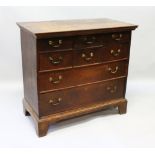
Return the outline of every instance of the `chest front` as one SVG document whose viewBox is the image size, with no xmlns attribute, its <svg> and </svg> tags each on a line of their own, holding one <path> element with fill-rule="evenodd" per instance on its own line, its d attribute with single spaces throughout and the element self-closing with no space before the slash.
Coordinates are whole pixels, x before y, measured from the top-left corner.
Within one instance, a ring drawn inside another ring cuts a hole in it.
<svg viewBox="0 0 155 155">
<path fill-rule="evenodd" d="M 53 123 L 70 118 L 79 116 L 111 107 L 117 107 L 120 114 L 126 113 L 127 101 L 125 98 L 126 86 L 128 72 L 131 37 L 131 31 L 135 29 L 138 26 L 105 19 L 101 19 L 99 20 L 80 20 L 51 22 L 29 23 L 19 23 L 21 30 L 21 40 L 22 54 L 23 70 L 24 92 L 24 111 L 26 115 L 31 114 L 35 122 L 37 131 L 39 136 L 44 136 L 48 130 L 48 126 Z M 59 28 L 56 28 L 56 24 Z M 78 27 L 75 26 L 77 23 Z"/>
</svg>

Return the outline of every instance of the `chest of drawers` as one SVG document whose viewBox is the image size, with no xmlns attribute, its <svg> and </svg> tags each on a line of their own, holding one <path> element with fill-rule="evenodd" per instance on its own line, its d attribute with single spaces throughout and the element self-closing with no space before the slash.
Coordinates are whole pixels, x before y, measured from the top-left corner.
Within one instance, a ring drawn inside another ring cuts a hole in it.
<svg viewBox="0 0 155 155">
<path fill-rule="evenodd" d="M 38 136 L 45 136 L 48 130 L 49 125 L 56 122 L 94 112 L 111 107 L 117 107 L 120 114 L 126 113 L 127 101 L 125 98 L 126 84 L 127 80 L 129 59 L 131 35 L 131 31 L 138 27 L 135 25 L 108 19 L 94 19 L 92 20 L 76 20 L 60 21 L 30 22 L 16 23 L 20 26 L 21 38 L 22 60 L 23 70 L 24 92 L 23 106 L 25 115 L 31 115 L 34 120 Z"/>
</svg>

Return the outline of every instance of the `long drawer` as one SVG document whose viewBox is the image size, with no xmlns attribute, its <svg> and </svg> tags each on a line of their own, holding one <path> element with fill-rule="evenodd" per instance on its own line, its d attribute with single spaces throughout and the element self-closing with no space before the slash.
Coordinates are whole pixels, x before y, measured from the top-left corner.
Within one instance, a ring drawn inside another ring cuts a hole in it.
<svg viewBox="0 0 155 155">
<path fill-rule="evenodd" d="M 74 88 L 56 91 L 50 93 L 40 94 L 39 102 L 39 106 L 41 114 L 41 116 L 47 115 L 50 114 L 54 114 L 58 112 L 69 111 L 67 110 L 75 109 L 88 106 L 92 104 L 102 103 L 102 101 L 104 105 L 104 101 L 115 99 L 123 98 L 124 97 L 124 93 L 125 87 L 126 78 L 120 78 L 120 79 L 108 81 L 106 82 L 100 82 L 95 84 L 91 84 Z"/>
<path fill-rule="evenodd" d="M 40 73 L 38 78 L 39 80 L 39 91 L 41 92 L 45 91 L 58 89 L 63 88 L 80 85 L 104 80 L 119 77 L 128 75 L 127 74 L 128 62 L 126 61 L 118 61 L 120 62 L 115 62 L 106 64 L 102 65 L 104 64 L 94 66 L 79 68 L 70 69 L 61 71 L 56 71 L 50 72 Z"/>
</svg>

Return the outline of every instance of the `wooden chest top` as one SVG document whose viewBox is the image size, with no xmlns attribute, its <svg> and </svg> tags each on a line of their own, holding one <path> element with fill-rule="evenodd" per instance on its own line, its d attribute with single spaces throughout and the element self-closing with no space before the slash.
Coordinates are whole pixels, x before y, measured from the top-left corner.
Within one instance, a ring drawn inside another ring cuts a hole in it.
<svg viewBox="0 0 155 155">
<path fill-rule="evenodd" d="M 113 32 L 111 31 L 133 30 L 138 26 L 136 25 L 127 23 L 119 21 L 104 18 L 102 19 L 92 19 L 74 20 L 63 20 L 49 21 L 31 22 L 23 22 L 17 23 L 20 27 L 30 32 L 35 36 L 38 38 L 41 38 L 49 36 L 54 36 L 54 35 L 58 36 L 59 34 L 62 35 L 77 35 L 83 33 L 85 34 L 93 30 L 95 30 L 95 33 L 108 32 L 108 31 Z M 70 32 L 72 33 L 67 33 Z"/>
</svg>

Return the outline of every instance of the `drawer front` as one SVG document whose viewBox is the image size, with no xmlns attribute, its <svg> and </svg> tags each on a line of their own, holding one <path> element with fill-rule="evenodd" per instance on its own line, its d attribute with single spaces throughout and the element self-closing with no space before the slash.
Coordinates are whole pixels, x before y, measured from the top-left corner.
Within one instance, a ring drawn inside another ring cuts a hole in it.
<svg viewBox="0 0 155 155">
<path fill-rule="evenodd" d="M 70 89 L 63 90 L 59 91 L 52 92 L 50 93 L 40 94 L 40 98 L 39 103 L 41 116 L 58 113 L 61 112 L 65 111 L 84 107 L 94 104 L 100 103 L 104 101 L 115 99 L 122 98 L 124 97 L 124 93 L 126 78 L 121 78 L 123 79 L 119 79 L 106 82 L 102 82 L 95 84 L 91 84 L 86 86 L 78 87 Z"/>
<path fill-rule="evenodd" d="M 103 53 L 105 52 L 105 48 L 101 47 L 97 48 L 92 48 L 77 50 L 74 52 L 73 65 L 76 66 L 87 66 L 85 65 L 95 64 L 102 63 L 103 57 Z"/>
<path fill-rule="evenodd" d="M 108 35 L 107 34 L 107 39 L 108 41 L 119 42 L 126 42 L 130 41 L 131 37 L 131 32 L 115 32 L 117 33 L 112 33 Z"/>
<path fill-rule="evenodd" d="M 116 43 L 115 42 L 107 44 L 106 49 L 104 51 L 103 56 L 102 54 L 103 62 L 116 60 L 126 58 L 128 59 L 129 57 L 130 44 L 128 43 Z"/>
<path fill-rule="evenodd" d="M 58 52 L 53 52 L 43 53 L 39 54 L 39 70 L 41 71 L 46 70 L 50 70 L 63 68 L 72 67 L 73 52 L 71 51 L 56 51 Z"/>
<path fill-rule="evenodd" d="M 89 48 L 85 49 L 77 50 L 74 52 L 73 61 L 74 59 L 73 64 L 75 66 L 85 66 L 95 64 L 99 64 L 103 62 L 116 60 L 126 58 L 128 59 L 129 57 L 130 44 L 128 43 L 122 43 L 110 42 L 112 43 L 108 43 L 103 47 L 93 48 Z"/>
<path fill-rule="evenodd" d="M 73 39 L 71 38 L 65 37 L 67 38 L 63 37 L 61 38 L 55 38 L 45 39 L 41 39 L 37 40 L 37 50 L 42 52 L 43 51 L 52 51 L 65 50 L 72 49 Z"/>
<path fill-rule="evenodd" d="M 97 35 L 95 34 L 96 35 L 92 35 L 80 36 L 75 38 L 75 42 L 74 46 L 76 49 L 80 49 L 90 47 L 97 46 L 101 46 L 105 43 L 104 42 L 102 34 Z"/>
<path fill-rule="evenodd" d="M 128 63 L 127 61 L 121 61 L 119 62 L 115 62 L 107 64 L 102 65 L 104 64 L 89 67 L 79 68 L 70 69 L 62 71 L 57 71 L 42 73 L 40 73 L 39 78 L 39 88 L 40 92 L 50 90 L 58 89 L 63 88 L 80 85 L 83 84 L 95 82 L 118 77 L 127 75 Z"/>
</svg>

